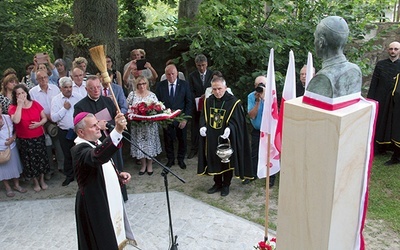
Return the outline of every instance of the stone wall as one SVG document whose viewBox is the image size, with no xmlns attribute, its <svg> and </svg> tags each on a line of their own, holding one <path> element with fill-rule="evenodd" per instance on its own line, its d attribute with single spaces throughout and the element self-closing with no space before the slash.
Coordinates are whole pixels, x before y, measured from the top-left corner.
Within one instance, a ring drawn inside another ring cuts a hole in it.
<svg viewBox="0 0 400 250">
<path fill-rule="evenodd" d="M 158 37 L 154 38 L 132 38 L 120 39 L 121 59 L 121 65 L 117 68 L 120 68 L 122 73 L 123 66 L 130 61 L 130 51 L 134 49 L 140 48 L 145 50 L 146 54 L 146 58 L 148 62 L 150 62 L 152 66 L 156 71 L 160 77 L 164 72 L 165 64 L 169 59 L 173 59 L 178 57 L 184 52 L 188 50 L 189 45 L 184 43 L 177 43 L 173 41 L 167 39 L 163 37 Z M 194 61 L 192 66 L 183 64 L 183 62 L 177 63 L 178 70 L 183 72 L 186 76 L 192 69 L 193 71 Z"/>
<path fill-rule="evenodd" d="M 374 67 L 378 61 L 388 58 L 387 48 L 390 43 L 394 41 L 400 41 L 400 23 L 387 22 L 385 23 L 379 23 L 378 28 L 370 33 L 367 37 L 367 39 L 376 39 L 375 45 L 379 45 L 380 48 L 378 50 L 368 53 L 365 55 L 369 60 L 372 67 Z M 366 90 L 369 86 L 372 75 L 372 71 L 371 74 L 363 77 L 363 86 Z M 363 44 L 358 44 L 361 45 Z"/>
</svg>

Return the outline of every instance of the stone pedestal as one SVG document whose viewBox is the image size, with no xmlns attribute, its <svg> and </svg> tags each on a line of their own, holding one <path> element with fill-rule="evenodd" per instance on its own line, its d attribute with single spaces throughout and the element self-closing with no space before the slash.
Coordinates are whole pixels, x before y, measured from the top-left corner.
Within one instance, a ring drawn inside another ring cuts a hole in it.
<svg viewBox="0 0 400 250">
<path fill-rule="evenodd" d="M 368 137 L 372 108 L 372 104 L 362 102 L 334 111 L 327 111 L 302 103 L 301 97 L 286 102 L 284 120 L 279 193 L 278 207 L 277 250 L 302 249 L 318 249 L 322 250 L 353 249 L 358 235 L 360 212 L 360 202 L 363 194 L 364 179 L 367 157 Z"/>
</svg>

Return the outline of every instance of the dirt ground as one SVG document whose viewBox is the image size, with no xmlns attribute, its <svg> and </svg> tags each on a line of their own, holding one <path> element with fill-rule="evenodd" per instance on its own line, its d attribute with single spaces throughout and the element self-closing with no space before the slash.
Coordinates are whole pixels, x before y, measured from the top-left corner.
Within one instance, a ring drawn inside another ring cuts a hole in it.
<svg viewBox="0 0 400 250">
<path fill-rule="evenodd" d="M 213 185 L 212 177 L 196 176 L 197 157 L 186 161 L 187 165 L 187 170 L 182 170 L 176 165 L 171 168 L 176 174 L 185 180 L 184 184 L 171 174 L 167 175 L 169 186 L 169 190 L 173 190 L 181 192 L 212 205 L 220 208 L 257 223 L 264 225 L 265 211 L 265 180 L 256 180 L 247 185 L 243 185 L 239 179 L 233 179 L 230 190 L 230 194 L 226 197 L 221 197 L 218 193 L 210 195 L 205 191 Z M 16 193 L 15 197 L 11 198 L 6 197 L 4 186 L 0 184 L 0 201 L 17 200 L 52 199 L 58 198 L 75 197 L 77 189 L 77 183 L 73 182 L 67 187 L 60 186 L 64 179 L 64 177 L 62 173 L 56 171 L 51 180 L 47 181 L 50 189 L 36 193 L 33 191 L 31 182 L 21 182 L 22 186 L 28 189 L 28 192 L 24 194 Z M 154 167 L 154 174 L 151 176 L 147 175 L 139 176 L 138 174 L 140 167 L 129 156 L 129 149 L 127 145 L 124 146 L 125 171 L 132 173 L 132 180 L 127 187 L 128 193 L 133 194 L 151 192 L 165 192 L 164 178 L 160 175 L 162 170 L 155 162 Z M 400 235 L 394 232 L 381 221 L 368 220 L 364 233 L 366 241 L 367 249 L 395 250 L 400 249 Z M 276 230 L 277 210 L 277 203 L 279 179 L 278 177 L 276 186 L 270 189 L 269 222 L 269 228 Z M 166 159 L 162 156 L 158 157 L 161 163 L 166 163 Z M 253 247 L 249 245 L 249 250 Z"/>
</svg>

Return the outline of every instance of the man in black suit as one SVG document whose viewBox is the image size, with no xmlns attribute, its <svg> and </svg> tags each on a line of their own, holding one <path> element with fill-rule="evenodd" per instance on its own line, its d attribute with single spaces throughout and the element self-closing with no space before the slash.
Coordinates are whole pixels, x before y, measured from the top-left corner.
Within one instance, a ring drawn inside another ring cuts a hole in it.
<svg viewBox="0 0 400 250">
<path fill-rule="evenodd" d="M 201 105 L 203 103 L 205 96 L 205 90 L 209 87 L 211 87 L 211 83 L 213 71 L 207 69 L 208 65 L 208 61 L 206 55 L 200 54 L 195 57 L 195 64 L 197 69 L 189 74 L 189 79 L 188 79 L 192 92 L 193 97 L 192 106 L 193 104 L 192 110 L 191 133 L 191 149 L 187 159 L 193 158 L 197 154 L 199 142 L 199 123 L 201 111 L 201 108 L 197 109 L 195 103 L 195 98 L 200 98 Z"/>
<path fill-rule="evenodd" d="M 172 64 L 165 67 L 165 73 L 167 79 L 157 84 L 156 95 L 159 101 L 163 102 L 166 108 L 170 108 L 171 110 L 175 110 L 179 109 L 187 115 L 191 115 L 192 103 L 192 97 L 189 85 L 186 81 L 178 79 L 178 72 L 175 65 Z M 182 170 L 186 168 L 184 160 L 187 148 L 187 130 L 186 128 L 187 120 L 180 122 L 174 122 L 163 129 L 164 139 L 164 144 L 167 155 L 168 161 L 166 165 L 170 167 L 175 164 L 174 143 L 175 135 L 178 140 L 178 149 L 177 156 L 178 164 Z"/>
</svg>

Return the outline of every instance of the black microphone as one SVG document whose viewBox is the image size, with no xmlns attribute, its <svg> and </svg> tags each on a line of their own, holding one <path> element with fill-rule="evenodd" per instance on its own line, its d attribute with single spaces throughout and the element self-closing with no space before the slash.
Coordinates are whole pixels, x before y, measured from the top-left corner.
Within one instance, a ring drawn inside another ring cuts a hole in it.
<svg viewBox="0 0 400 250">
<path fill-rule="evenodd" d="M 111 129 L 112 131 L 115 127 L 116 126 L 108 122 L 106 124 L 107 129 L 111 131 Z"/>
<path fill-rule="evenodd" d="M 112 124 L 108 122 L 107 121 L 106 126 L 109 131 L 112 131 L 115 127 L 116 126 Z M 122 134 L 127 133 L 129 136 L 129 132 L 125 130 L 124 129 L 122 133 L 124 133 Z"/>
</svg>

